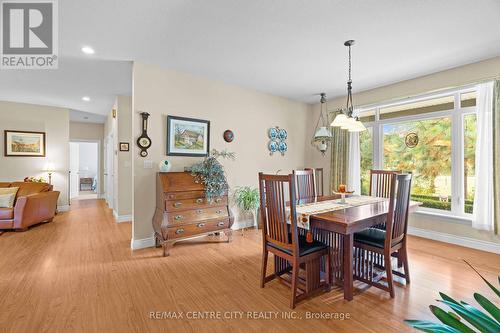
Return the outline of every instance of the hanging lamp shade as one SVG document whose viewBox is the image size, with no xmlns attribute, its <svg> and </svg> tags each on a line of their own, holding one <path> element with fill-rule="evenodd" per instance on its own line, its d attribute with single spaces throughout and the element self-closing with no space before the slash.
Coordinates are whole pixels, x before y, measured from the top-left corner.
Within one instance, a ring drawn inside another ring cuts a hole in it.
<svg viewBox="0 0 500 333">
<path fill-rule="evenodd" d="M 341 113 L 337 115 L 334 120 L 330 125 L 330 126 L 335 127 L 340 127 L 345 126 L 346 122 L 348 121 L 348 117 L 343 113 Z"/>
<path fill-rule="evenodd" d="M 328 139 L 332 137 L 332 135 L 328 129 L 324 126 L 321 126 L 316 132 L 314 136 L 315 140 L 317 140 Z"/>
<path fill-rule="evenodd" d="M 355 118 L 350 118 L 354 121 L 351 122 L 352 126 L 347 130 L 350 132 L 361 132 L 366 130 L 366 128 L 362 123 L 362 122 Z"/>
</svg>

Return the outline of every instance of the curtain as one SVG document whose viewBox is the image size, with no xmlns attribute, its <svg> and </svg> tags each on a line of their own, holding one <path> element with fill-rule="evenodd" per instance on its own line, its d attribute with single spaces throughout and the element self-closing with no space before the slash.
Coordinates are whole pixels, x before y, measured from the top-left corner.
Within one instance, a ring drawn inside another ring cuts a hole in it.
<svg viewBox="0 0 500 333">
<path fill-rule="evenodd" d="M 476 183 L 473 211 L 473 219 L 472 224 L 473 228 L 484 230 L 493 230 L 494 223 L 493 194 L 493 120 L 492 116 L 493 100 L 493 81 L 477 85 L 477 133 L 475 157 L 475 171 Z"/>
<path fill-rule="evenodd" d="M 359 195 L 361 194 L 361 183 L 360 160 L 360 137 L 359 132 L 350 132 L 349 135 L 349 152 L 348 173 L 347 177 L 348 185 L 348 189 Z"/>
<path fill-rule="evenodd" d="M 500 79 L 498 79 L 494 82 L 493 101 L 493 173 L 494 181 L 493 185 L 494 189 L 494 226 L 496 235 L 500 234 Z"/>
<path fill-rule="evenodd" d="M 349 166 L 348 162 L 349 158 L 349 138 L 348 131 L 342 130 L 338 127 L 332 127 L 332 132 L 331 155 L 331 169 L 330 180 L 331 190 L 337 190 L 340 184 L 347 184 L 348 170 L 347 172 Z M 339 113 L 332 113 L 332 120 Z"/>
</svg>

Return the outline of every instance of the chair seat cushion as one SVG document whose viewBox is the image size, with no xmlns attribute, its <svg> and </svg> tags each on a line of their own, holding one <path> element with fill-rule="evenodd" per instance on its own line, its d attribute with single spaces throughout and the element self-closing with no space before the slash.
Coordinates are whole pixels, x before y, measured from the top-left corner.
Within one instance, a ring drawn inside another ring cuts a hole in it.
<svg viewBox="0 0 500 333">
<path fill-rule="evenodd" d="M 384 244 L 386 235 L 386 231 L 376 228 L 369 228 L 367 229 L 362 231 L 354 234 L 354 241 L 376 247 L 383 248 L 384 248 Z"/>
<path fill-rule="evenodd" d="M 328 247 L 327 245 L 321 242 L 315 240 L 314 239 L 312 243 L 308 243 L 305 236 L 299 236 L 299 256 L 303 256 L 314 253 L 315 252 L 323 250 Z M 292 251 L 287 249 L 284 249 L 271 243 L 269 243 L 269 245 L 286 253 L 290 255 L 292 255 Z"/>
</svg>

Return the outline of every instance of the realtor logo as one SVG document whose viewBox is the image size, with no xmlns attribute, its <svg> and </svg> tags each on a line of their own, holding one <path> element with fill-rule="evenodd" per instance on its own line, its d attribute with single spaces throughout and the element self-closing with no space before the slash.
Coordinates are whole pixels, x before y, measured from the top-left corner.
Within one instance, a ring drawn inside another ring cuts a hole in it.
<svg viewBox="0 0 500 333">
<path fill-rule="evenodd" d="M 1 58 L 0 65 L 0 69 L 57 69 L 58 64 L 57 5 L 57 0 L 0 0 L 0 16 L 1 20 L 0 31 L 1 38 L 0 45 L 1 49 L 0 54 Z"/>
</svg>

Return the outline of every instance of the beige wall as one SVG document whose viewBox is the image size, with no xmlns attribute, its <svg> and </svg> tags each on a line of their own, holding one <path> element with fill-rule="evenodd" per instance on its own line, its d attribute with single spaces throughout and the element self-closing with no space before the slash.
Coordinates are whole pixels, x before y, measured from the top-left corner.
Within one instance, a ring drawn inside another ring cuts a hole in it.
<svg viewBox="0 0 500 333">
<path fill-rule="evenodd" d="M 104 167 L 103 150 L 104 128 L 104 124 L 89 123 L 77 122 L 70 122 L 69 131 L 70 141 L 99 141 L 99 165 L 100 171 L 99 182 L 99 189 L 98 193 L 100 196 L 103 192 Z"/>
<path fill-rule="evenodd" d="M 173 171 L 181 171 L 201 159 L 190 157 L 174 157 L 166 156 L 166 116 L 171 115 L 205 119 L 211 122 L 210 146 L 219 150 L 227 149 L 236 153 L 237 157 L 236 161 L 221 160 L 227 172 L 228 181 L 231 188 L 242 185 L 258 186 L 258 171 L 274 173 L 280 168 L 284 174 L 295 168 L 304 167 L 306 147 L 309 141 L 307 126 L 309 108 L 307 104 L 300 103 L 258 92 L 224 84 L 170 70 L 167 70 L 134 62 L 133 77 L 133 142 L 141 133 L 139 110 L 151 113 L 149 121 L 149 135 L 153 141 L 147 158 L 140 158 L 135 143 L 133 152 L 134 172 L 134 239 L 144 239 L 152 236 L 151 220 L 154 214 L 155 202 L 155 180 L 158 162 L 163 159 L 168 159 L 173 163 Z M 267 147 L 267 129 L 273 126 L 279 126 L 288 130 L 289 136 L 287 141 L 289 150 L 283 158 L 279 153 L 270 157 Z M 222 135 L 227 128 L 235 132 L 235 140 L 231 143 L 224 143 Z M 145 169 L 143 163 L 148 160 L 154 162 L 154 169 Z"/>
<path fill-rule="evenodd" d="M 118 194 L 117 201 L 118 206 L 117 211 L 119 216 L 125 217 L 132 215 L 132 203 L 133 189 L 131 151 L 126 152 L 122 152 L 118 150 L 117 161 Z M 132 100 L 131 96 L 118 96 L 117 101 L 117 114 L 118 144 L 121 142 L 128 142 L 131 149 L 132 147 Z"/>
<path fill-rule="evenodd" d="M 0 181 L 21 181 L 28 176 L 32 176 L 48 178 L 47 174 L 43 170 L 47 163 L 53 163 L 56 170 L 52 176 L 52 181 L 54 189 L 61 192 L 58 202 L 59 207 L 68 205 L 68 182 L 69 160 L 69 110 L 60 108 L 18 103 L 6 102 L 0 101 L 0 146 L 3 151 L 4 148 L 4 130 L 34 131 L 46 132 L 46 157 L 5 157 L 3 152 L 0 155 Z"/>
<path fill-rule="evenodd" d="M 417 78 L 378 88 L 357 93 L 352 97 L 356 106 L 363 106 L 397 99 L 401 99 L 433 91 L 470 84 L 500 76 L 500 56 L 488 60 L 459 67 Z M 449 219 L 420 214 L 413 214 L 410 219 L 410 225 L 414 227 L 441 232 L 488 241 L 499 241 L 498 237 L 489 232 L 475 230 L 468 224 L 462 224 Z M 307 154 L 309 160 L 314 167 L 323 167 L 327 176 L 325 180 L 325 189 L 329 188 L 330 161 L 329 154 L 324 157 L 316 150 L 309 146 Z M 308 120 L 308 134 L 312 136 L 319 114 L 319 104 L 314 104 Z M 345 106 L 345 96 L 328 101 L 328 110 L 332 111 Z"/>
</svg>

